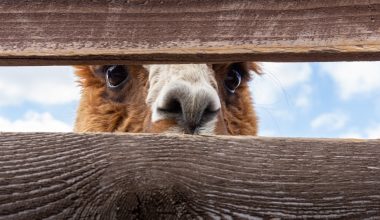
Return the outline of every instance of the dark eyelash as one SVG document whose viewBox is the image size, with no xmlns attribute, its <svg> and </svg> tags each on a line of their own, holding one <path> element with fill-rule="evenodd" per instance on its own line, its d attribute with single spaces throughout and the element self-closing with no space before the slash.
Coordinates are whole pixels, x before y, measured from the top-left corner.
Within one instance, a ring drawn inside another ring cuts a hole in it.
<svg viewBox="0 0 380 220">
<path fill-rule="evenodd" d="M 249 73 L 244 65 L 244 64 L 239 63 L 235 63 L 231 65 L 229 71 L 235 70 L 235 71 L 239 72 L 239 75 L 240 73 L 242 79 L 244 80 L 248 80 L 250 78 L 250 74 Z"/>
<path fill-rule="evenodd" d="M 106 73 L 107 69 L 111 66 L 113 65 L 105 65 L 101 67 L 101 71 L 104 75 Z"/>
</svg>

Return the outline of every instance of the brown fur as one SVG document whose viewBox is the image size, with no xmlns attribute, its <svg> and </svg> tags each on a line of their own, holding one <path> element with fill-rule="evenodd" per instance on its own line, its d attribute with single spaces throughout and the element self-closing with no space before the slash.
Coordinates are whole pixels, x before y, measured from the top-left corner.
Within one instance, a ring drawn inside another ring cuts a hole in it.
<svg viewBox="0 0 380 220">
<path fill-rule="evenodd" d="M 169 120 L 163 120 L 152 125 L 150 121 L 151 112 L 145 101 L 148 89 L 148 73 L 142 66 L 134 65 L 128 66 L 130 77 L 128 84 L 123 90 L 116 92 L 107 90 L 104 79 L 97 74 L 99 66 L 76 66 L 76 73 L 79 77 L 82 88 L 82 96 L 78 110 L 75 131 L 82 132 L 132 132 L 136 133 L 143 132 L 159 133 L 169 129 L 176 122 Z M 221 102 L 221 111 L 218 118 L 215 134 L 248 135 L 257 135 L 257 119 L 254 111 L 248 84 L 249 78 L 249 74 L 243 79 L 241 85 L 236 91 L 234 95 L 227 94 L 223 85 L 224 79 L 231 64 L 216 64 L 212 66 L 215 71 L 219 90 L 218 92 Z M 252 70 L 258 73 L 261 71 L 255 63 L 239 63 L 242 69 L 246 71 Z"/>
</svg>

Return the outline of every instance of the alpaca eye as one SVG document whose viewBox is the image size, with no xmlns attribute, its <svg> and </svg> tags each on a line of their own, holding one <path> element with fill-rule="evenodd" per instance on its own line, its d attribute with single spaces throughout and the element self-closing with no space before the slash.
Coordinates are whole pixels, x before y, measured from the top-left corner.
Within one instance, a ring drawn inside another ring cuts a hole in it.
<svg viewBox="0 0 380 220">
<path fill-rule="evenodd" d="M 113 65 L 109 66 L 106 66 L 104 70 L 104 71 L 106 75 L 106 80 L 108 87 L 113 88 L 115 88 L 119 86 L 126 81 L 128 77 L 128 73 L 126 69 L 123 66 L 119 65 Z"/>
<path fill-rule="evenodd" d="M 226 88 L 228 92 L 233 93 L 235 93 L 235 91 L 239 86 L 241 82 L 241 75 L 237 70 L 233 69 L 231 69 L 228 73 L 226 78 L 225 79 L 224 83 Z"/>
</svg>

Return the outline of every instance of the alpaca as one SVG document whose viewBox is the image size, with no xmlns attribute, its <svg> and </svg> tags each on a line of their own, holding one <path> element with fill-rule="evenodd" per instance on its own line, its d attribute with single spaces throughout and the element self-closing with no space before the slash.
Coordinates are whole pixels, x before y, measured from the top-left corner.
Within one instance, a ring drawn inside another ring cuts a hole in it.
<svg viewBox="0 0 380 220">
<path fill-rule="evenodd" d="M 79 106 L 74 131 L 79 132 L 131 132 L 195 134 L 206 135 L 210 134 L 221 135 L 257 135 L 257 121 L 248 85 L 250 78 L 250 71 L 261 73 L 258 64 L 246 62 L 239 63 L 215 64 L 126 65 L 86 66 L 76 66 L 76 73 L 79 77 L 79 81 L 82 88 L 82 94 Z"/>
</svg>

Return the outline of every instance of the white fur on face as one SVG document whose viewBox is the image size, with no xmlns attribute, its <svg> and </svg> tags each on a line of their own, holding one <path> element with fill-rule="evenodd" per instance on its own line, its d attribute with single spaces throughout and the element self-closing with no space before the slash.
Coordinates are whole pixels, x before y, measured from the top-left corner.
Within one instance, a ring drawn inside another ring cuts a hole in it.
<svg viewBox="0 0 380 220">
<path fill-rule="evenodd" d="M 151 108 L 152 112 L 152 123 L 165 119 L 168 119 L 168 115 L 157 110 L 158 108 L 162 108 L 173 96 L 181 102 L 181 106 L 186 115 L 183 117 L 190 118 L 196 118 L 200 110 L 203 111 L 207 106 L 208 110 L 214 111 L 219 110 L 221 106 L 219 97 L 217 91 L 217 86 L 214 71 L 211 67 L 205 64 L 175 64 L 171 65 L 143 65 L 149 71 L 149 89 L 146 101 Z M 216 118 L 203 124 L 197 130 L 197 134 L 213 134 L 216 126 Z M 167 131 L 173 133 L 183 133 L 184 129 L 179 126 L 175 126 Z"/>
</svg>

